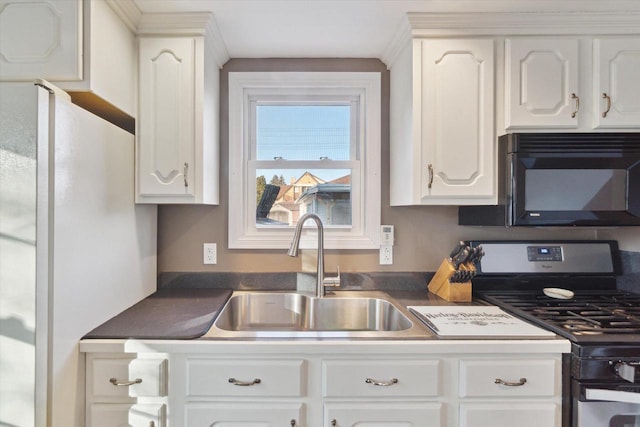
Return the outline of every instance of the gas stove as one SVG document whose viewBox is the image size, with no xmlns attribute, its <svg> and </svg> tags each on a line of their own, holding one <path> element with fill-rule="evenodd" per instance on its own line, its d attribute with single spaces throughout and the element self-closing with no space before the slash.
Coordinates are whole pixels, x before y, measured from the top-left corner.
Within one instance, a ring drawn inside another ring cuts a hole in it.
<svg viewBox="0 0 640 427">
<path fill-rule="evenodd" d="M 616 290 L 616 275 L 620 273 L 617 243 L 612 241 L 535 241 L 529 242 L 486 241 L 470 242 L 471 246 L 483 245 L 485 255 L 478 267 L 478 274 L 473 281 L 474 296 L 572 341 L 572 353 L 563 356 L 563 395 L 567 396 L 563 408 L 563 427 L 640 426 L 640 294 Z M 561 289 L 549 293 L 549 288 Z"/>
</svg>

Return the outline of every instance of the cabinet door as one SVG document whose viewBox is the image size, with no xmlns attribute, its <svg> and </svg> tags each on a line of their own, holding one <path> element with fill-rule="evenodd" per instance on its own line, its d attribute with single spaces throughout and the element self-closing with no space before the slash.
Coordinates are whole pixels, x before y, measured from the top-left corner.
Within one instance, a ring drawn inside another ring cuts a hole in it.
<svg viewBox="0 0 640 427">
<path fill-rule="evenodd" d="M 432 199 L 439 200 L 441 204 L 479 204 L 481 200 L 489 202 L 495 197 L 494 166 L 494 41 L 487 39 L 469 40 L 457 39 L 453 40 L 427 40 L 422 42 L 422 160 L 421 195 L 424 200 Z"/>
<path fill-rule="evenodd" d="M 57 1 L 47 0 L 33 2 L 10 0 L 0 0 L 0 80 L 20 80 L 25 81 L 41 78 L 54 81 L 59 80 L 77 81 L 82 79 L 82 42 L 83 38 L 82 17 L 82 0 Z"/>
<path fill-rule="evenodd" d="M 442 421 L 442 404 L 437 402 L 429 403 L 404 403 L 377 402 L 373 403 L 329 403 L 325 404 L 324 427 L 378 427 L 382 426 L 391 427 L 440 427 L 444 425 Z"/>
<path fill-rule="evenodd" d="M 510 402 L 506 400 L 493 403 L 461 403 L 459 427 L 559 427 L 561 424 L 561 413 L 560 406 L 554 403 L 540 403 Z"/>
<path fill-rule="evenodd" d="M 578 39 L 570 38 L 515 38 L 505 40 L 505 129 L 528 127 L 549 127 L 574 128 L 578 127 L 579 97 L 583 95 L 578 92 Z"/>
<path fill-rule="evenodd" d="M 292 427 L 307 426 L 303 411 L 303 405 L 298 403 L 203 403 L 201 404 L 187 404 L 184 426 L 244 427 Z"/>
<path fill-rule="evenodd" d="M 625 38 L 623 39 L 595 39 L 593 44 L 594 66 L 594 128 L 619 128 L 640 127 L 640 38 Z"/>
<path fill-rule="evenodd" d="M 87 420 L 88 427 L 165 427 L 166 407 L 164 404 L 116 404 L 110 403 L 100 404 L 96 403 L 91 405 Z"/>
<path fill-rule="evenodd" d="M 145 196 L 182 196 L 188 199 L 194 197 L 193 162 L 194 151 L 195 83 L 195 39 L 188 37 L 181 38 L 140 38 L 140 92 L 138 174 L 138 194 Z"/>
</svg>

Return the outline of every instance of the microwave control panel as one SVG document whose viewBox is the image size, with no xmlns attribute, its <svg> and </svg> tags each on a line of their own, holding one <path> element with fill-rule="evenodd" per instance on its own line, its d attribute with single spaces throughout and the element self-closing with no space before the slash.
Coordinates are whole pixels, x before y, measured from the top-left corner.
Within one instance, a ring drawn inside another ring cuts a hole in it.
<svg viewBox="0 0 640 427">
<path fill-rule="evenodd" d="M 528 261 L 533 262 L 559 262 L 563 261 L 562 246 L 528 246 L 527 251 Z"/>
</svg>

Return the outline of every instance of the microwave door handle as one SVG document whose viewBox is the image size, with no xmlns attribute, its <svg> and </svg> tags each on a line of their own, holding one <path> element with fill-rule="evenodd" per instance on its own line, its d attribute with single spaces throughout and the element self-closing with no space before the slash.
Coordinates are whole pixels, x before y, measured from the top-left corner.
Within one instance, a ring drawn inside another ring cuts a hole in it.
<svg viewBox="0 0 640 427">
<path fill-rule="evenodd" d="M 640 393 L 611 390 L 603 389 L 599 389 L 585 388 L 585 395 L 586 399 L 591 400 L 604 401 L 636 404 L 640 405 Z"/>
</svg>

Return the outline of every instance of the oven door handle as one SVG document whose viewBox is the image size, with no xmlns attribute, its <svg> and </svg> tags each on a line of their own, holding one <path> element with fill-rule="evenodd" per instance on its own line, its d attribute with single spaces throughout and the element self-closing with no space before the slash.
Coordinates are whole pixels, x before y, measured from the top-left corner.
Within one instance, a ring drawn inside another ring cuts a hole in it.
<svg viewBox="0 0 640 427">
<path fill-rule="evenodd" d="M 620 402 L 636 404 L 640 404 L 640 393 L 619 391 L 613 390 L 601 389 L 597 389 L 585 388 L 585 395 L 586 399 L 590 400 L 594 400 L 614 402 Z"/>
</svg>

